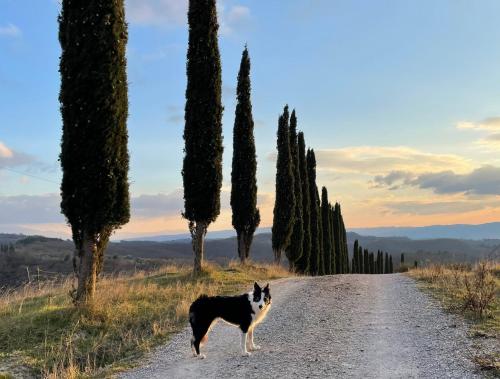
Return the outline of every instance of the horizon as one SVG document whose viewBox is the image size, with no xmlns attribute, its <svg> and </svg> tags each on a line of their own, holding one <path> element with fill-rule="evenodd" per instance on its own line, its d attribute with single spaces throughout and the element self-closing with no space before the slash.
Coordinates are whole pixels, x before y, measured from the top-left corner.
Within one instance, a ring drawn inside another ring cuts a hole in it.
<svg viewBox="0 0 500 379">
<path fill-rule="evenodd" d="M 244 44 L 248 43 L 252 66 L 252 96 L 258 164 L 259 205 L 262 215 L 262 229 L 272 224 L 277 119 L 285 103 L 297 110 L 299 129 L 304 131 L 307 145 L 315 149 L 318 160 L 318 185 L 327 187 L 333 201 L 340 201 L 348 230 L 354 229 L 490 223 L 500 221 L 500 96 L 495 85 L 500 79 L 500 56 L 498 18 L 500 3 L 491 1 L 468 3 L 449 0 L 438 3 L 428 0 L 412 4 L 378 1 L 360 6 L 360 2 L 315 0 L 315 6 L 296 0 L 281 4 L 252 3 L 242 0 L 219 0 L 219 33 L 223 78 L 224 174 L 221 215 L 208 232 L 232 230 L 229 200 L 236 76 Z M 0 49 L 4 57 L 0 71 L 0 141 L 0 233 L 6 232 L 71 237 L 59 208 L 60 168 L 58 162 L 61 127 L 58 97 L 59 88 L 57 27 L 58 1 L 50 0 L 32 2 L 1 0 L 4 11 L 0 17 Z M 114 235 L 114 239 L 134 238 L 139 235 L 188 233 L 187 224 L 180 214 L 183 208 L 181 170 L 184 93 L 186 80 L 185 65 L 187 46 L 187 2 L 172 0 L 127 0 L 126 5 L 129 25 L 128 64 L 130 116 L 128 121 L 131 168 L 132 221 Z M 24 12 L 27 5 L 33 12 Z"/>
</svg>

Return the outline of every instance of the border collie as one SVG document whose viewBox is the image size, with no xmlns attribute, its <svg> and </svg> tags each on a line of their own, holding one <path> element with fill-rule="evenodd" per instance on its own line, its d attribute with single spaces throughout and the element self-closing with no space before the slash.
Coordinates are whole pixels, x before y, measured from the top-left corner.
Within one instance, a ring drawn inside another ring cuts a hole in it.
<svg viewBox="0 0 500 379">
<path fill-rule="evenodd" d="M 210 297 L 202 294 L 197 300 L 192 303 L 189 310 L 189 319 L 193 334 L 191 341 L 191 346 L 194 356 L 204 359 L 206 355 L 200 354 L 200 346 L 206 342 L 208 334 L 212 326 L 217 319 L 221 319 L 232 325 L 239 327 L 242 333 L 241 343 L 242 353 L 243 356 L 250 356 L 249 350 L 257 350 L 261 348 L 253 342 L 253 331 L 256 325 L 262 321 L 271 307 L 271 297 L 269 283 L 263 289 L 255 282 L 253 291 L 239 296 L 218 296 Z"/>
</svg>

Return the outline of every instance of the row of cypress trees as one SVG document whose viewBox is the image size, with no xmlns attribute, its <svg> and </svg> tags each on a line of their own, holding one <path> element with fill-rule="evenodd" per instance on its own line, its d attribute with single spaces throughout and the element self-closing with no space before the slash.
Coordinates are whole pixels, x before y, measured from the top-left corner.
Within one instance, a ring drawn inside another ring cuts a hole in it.
<svg viewBox="0 0 500 379">
<path fill-rule="evenodd" d="M 379 250 L 376 255 L 372 252 L 369 252 L 368 249 L 363 249 L 359 244 L 358 240 L 355 240 L 353 250 L 353 254 L 351 268 L 351 273 L 370 274 L 386 274 L 393 273 L 394 271 L 392 256 Z"/>
<path fill-rule="evenodd" d="M 316 181 L 316 157 L 313 149 L 306 149 L 305 141 L 303 132 L 297 132 L 297 117 L 294 109 L 290 116 L 288 104 L 278 119 L 277 148 L 276 194 L 272 232 L 272 246 L 276 263 L 280 263 L 283 253 L 288 258 L 290 270 L 312 275 L 323 275 L 349 272 L 346 231 L 340 206 L 337 202 L 334 206 L 329 202 L 327 189 L 323 186 L 320 198 Z"/>
</svg>

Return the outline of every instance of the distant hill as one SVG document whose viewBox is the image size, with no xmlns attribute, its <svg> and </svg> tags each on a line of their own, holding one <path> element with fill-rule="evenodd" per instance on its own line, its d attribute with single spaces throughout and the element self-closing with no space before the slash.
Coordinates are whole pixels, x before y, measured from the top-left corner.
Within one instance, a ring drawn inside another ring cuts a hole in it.
<svg viewBox="0 0 500 379">
<path fill-rule="evenodd" d="M 438 225 L 419 227 L 391 227 L 369 228 L 354 228 L 348 230 L 364 236 L 385 237 L 406 237 L 412 239 L 438 239 L 442 238 L 453 239 L 484 240 L 482 239 L 500 239 L 500 222 L 489 223 L 476 225 L 466 224 L 444 225 Z M 164 242 L 180 240 L 187 240 L 191 238 L 188 232 L 180 234 L 164 235 L 139 237 L 123 240 L 126 241 L 147 241 Z M 235 237 L 235 230 L 212 231 L 208 231 L 207 235 L 207 239 L 217 239 Z M 258 228 L 257 233 L 263 234 L 271 232 L 271 228 Z"/>
<path fill-rule="evenodd" d="M 370 228 L 355 228 L 349 230 L 362 235 L 380 237 L 407 237 L 413 239 L 432 239 L 441 238 L 464 239 L 478 240 L 487 239 L 500 239 L 500 222 L 494 222 L 485 224 L 471 225 L 467 224 L 445 225 L 439 225 L 419 227 L 392 227 Z"/>
<path fill-rule="evenodd" d="M 74 250 L 72 241 L 40 236 L 30 236 L 10 234 L 0 234 L 0 244 L 14 244 L 15 252 L 0 253 L 0 287 L 20 285 L 33 278 L 52 279 L 72 273 L 72 258 Z M 421 265 L 435 262 L 474 262 L 480 259 L 500 259 L 500 239 L 471 240 L 446 238 L 426 239 L 412 239 L 405 237 L 386 237 L 364 236 L 350 231 L 347 235 L 350 257 L 354 241 L 358 239 L 362 247 L 374 251 L 380 250 L 393 254 L 395 266 L 398 266 L 401 253 L 405 253 L 406 263 L 411 265 L 416 259 Z M 193 259 L 191 239 L 185 238 L 163 242 L 149 241 L 129 241 L 111 242 L 106 253 L 104 269 L 106 273 L 130 272 L 136 270 L 149 270 L 170 262 L 191 264 Z M 205 258 L 222 264 L 237 258 L 237 246 L 235 237 L 206 240 Z M 252 260 L 272 262 L 273 258 L 271 243 L 271 233 L 258 233 L 254 238 L 251 254 Z M 282 264 L 287 265 L 286 258 Z"/>
<path fill-rule="evenodd" d="M 152 236 L 136 237 L 122 240 L 127 242 L 132 241 L 145 241 L 162 242 L 166 242 L 182 240 L 190 240 L 192 236 L 188 233 L 183 233 L 179 234 L 160 235 Z M 230 230 L 212 231 L 208 230 L 206 237 L 207 240 L 228 238 L 237 236 L 234 229 Z M 270 233 L 271 228 L 259 228 L 255 234 Z"/>
</svg>

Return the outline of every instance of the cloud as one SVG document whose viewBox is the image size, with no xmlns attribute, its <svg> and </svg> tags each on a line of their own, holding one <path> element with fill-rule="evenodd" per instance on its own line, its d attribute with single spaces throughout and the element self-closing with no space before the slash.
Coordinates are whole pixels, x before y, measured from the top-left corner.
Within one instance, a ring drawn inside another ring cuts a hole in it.
<svg viewBox="0 0 500 379">
<path fill-rule="evenodd" d="M 413 178 L 413 174 L 403 171 L 392 171 L 386 175 L 379 175 L 375 176 L 374 181 L 376 187 L 379 188 L 390 186 L 392 187 L 389 189 L 395 189 L 400 187 L 395 184 L 399 183 L 408 184 L 411 180 Z"/>
<path fill-rule="evenodd" d="M 185 25 L 187 21 L 188 0 L 127 0 L 126 3 L 127 13 L 129 22 L 133 24 L 151 26 L 178 26 Z"/>
<path fill-rule="evenodd" d="M 480 130 L 495 131 L 500 131 L 500 117 L 491 117 L 481 120 L 483 121 L 476 122 L 464 121 L 457 123 L 456 127 L 459 129 Z"/>
<path fill-rule="evenodd" d="M 218 3 L 218 12 L 220 19 L 219 21 L 220 25 L 220 34 L 224 36 L 231 35 L 237 29 L 246 23 L 250 18 L 250 9 L 247 7 L 239 5 L 235 5 L 229 8 L 227 12 L 225 10 L 224 2 L 220 1 Z"/>
<path fill-rule="evenodd" d="M 379 175 L 374 178 L 375 186 L 379 188 L 384 187 L 390 187 L 390 189 L 394 189 L 411 186 L 423 189 L 430 189 L 437 194 L 453 194 L 462 193 L 468 195 L 496 195 L 500 196 L 500 168 L 492 166 L 485 166 L 475 169 L 465 174 L 458 174 L 450 170 L 435 172 L 424 173 L 417 175 L 410 172 L 403 172 L 393 171 L 386 175 Z"/>
<path fill-rule="evenodd" d="M 466 201 L 452 201 L 436 202 L 414 201 L 392 202 L 387 202 L 382 205 L 391 213 L 411 215 L 427 215 L 450 214 L 457 214 L 481 210 L 494 205 L 498 206 L 499 204 L 488 204 L 484 202 L 473 202 L 468 200 Z"/>
<path fill-rule="evenodd" d="M 425 174 L 420 176 L 411 183 L 422 188 L 431 188 L 435 193 L 442 194 L 462 193 L 480 195 L 500 195 L 500 168 L 492 166 L 485 166 L 463 175 L 456 174 L 452 171 L 446 171 L 438 173 L 433 173 Z"/>
<path fill-rule="evenodd" d="M 9 168 L 19 166 L 27 165 L 35 163 L 35 158 L 30 155 L 18 152 L 10 148 L 0 140 L 0 167 Z"/>
<path fill-rule="evenodd" d="M 0 158 L 11 158 L 13 157 L 13 153 L 12 150 L 7 147 L 4 143 L 0 141 Z"/>
<path fill-rule="evenodd" d="M 472 169 L 470 162 L 466 159 L 457 155 L 447 154 L 434 154 L 403 146 L 399 147 L 384 147 L 361 146 L 336 149 L 325 149 L 315 150 L 317 160 L 318 170 L 377 175 L 385 175 L 393 171 L 403 171 L 416 173 L 431 172 L 448 169 L 452 169 L 459 172 L 463 172 Z"/>
<path fill-rule="evenodd" d="M 27 195 L 5 196 L 0 196 L 0 224 L 20 224 L 55 223 L 59 222 L 64 224 L 64 218 L 60 213 L 60 196 L 57 194 L 47 194 L 43 195 L 31 196 Z"/>
<path fill-rule="evenodd" d="M 128 19 L 130 23 L 145 26 L 170 27 L 187 26 L 188 0 L 126 0 Z M 229 35 L 250 19 L 250 8 L 240 5 L 236 5 L 226 6 L 224 1 L 220 0 L 217 3 L 220 30 L 219 31 L 221 35 Z"/>
<path fill-rule="evenodd" d="M 143 217 L 153 217 L 170 215 L 175 214 L 180 215 L 184 207 L 183 194 L 182 188 L 167 194 L 143 195 L 131 198 L 132 216 Z"/>
<path fill-rule="evenodd" d="M 483 137 L 475 141 L 475 144 L 484 149 L 490 148 L 496 151 L 500 146 L 500 117 L 490 117 L 478 122 L 464 121 L 457 123 L 456 128 L 462 130 L 469 130 L 479 132 L 483 134 Z"/>
<path fill-rule="evenodd" d="M 22 31 L 15 25 L 11 23 L 8 23 L 8 24 L 4 26 L 0 25 L 0 37 L 4 37 L 17 38 L 22 36 Z"/>
</svg>

